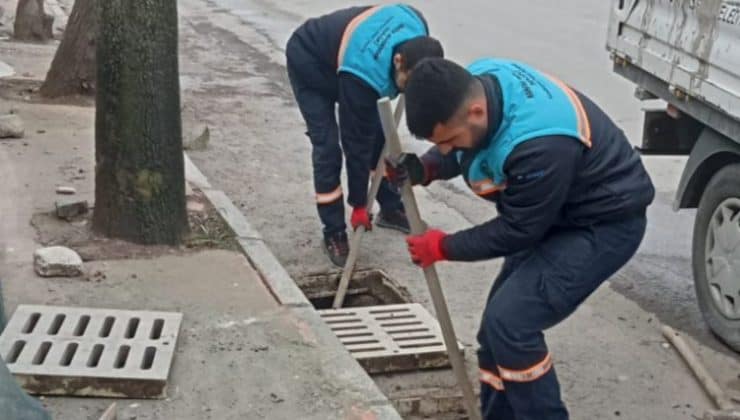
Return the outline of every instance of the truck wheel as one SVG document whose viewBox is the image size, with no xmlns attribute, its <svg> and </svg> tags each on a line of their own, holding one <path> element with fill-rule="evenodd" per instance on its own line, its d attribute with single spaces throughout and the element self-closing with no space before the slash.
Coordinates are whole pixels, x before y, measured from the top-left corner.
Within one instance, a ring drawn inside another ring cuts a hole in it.
<svg viewBox="0 0 740 420">
<path fill-rule="evenodd" d="M 733 164 L 723 168 L 714 175 L 707 186 L 700 201 L 695 221 L 692 254 L 694 280 L 699 306 L 705 320 L 713 331 L 725 342 L 736 351 L 740 351 L 740 164 Z"/>
</svg>

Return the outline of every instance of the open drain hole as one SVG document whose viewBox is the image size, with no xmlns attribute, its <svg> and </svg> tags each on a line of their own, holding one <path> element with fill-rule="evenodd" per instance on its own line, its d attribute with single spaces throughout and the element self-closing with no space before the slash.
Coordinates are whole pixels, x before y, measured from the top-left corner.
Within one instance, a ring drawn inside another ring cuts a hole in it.
<svg viewBox="0 0 740 420">
<path fill-rule="evenodd" d="M 27 321 L 22 330 L 23 333 L 28 334 L 32 333 L 36 326 L 40 318 L 41 314 L 39 313 L 34 313 L 29 316 L 29 317 Z"/>
<path fill-rule="evenodd" d="M 354 272 L 350 282 L 343 306 L 344 308 L 351 307 L 361 307 L 411 303 L 411 297 L 404 287 L 393 280 L 380 270 L 362 270 Z M 335 273 L 312 274 L 299 279 L 296 283 L 316 309 L 331 309 L 341 275 L 341 272 Z"/>
<path fill-rule="evenodd" d="M 140 321 L 139 318 L 131 318 L 129 321 L 126 329 L 125 338 L 130 339 L 134 338 L 136 334 L 139 324 Z"/>
<path fill-rule="evenodd" d="M 163 330 L 164 324 L 164 320 L 162 319 L 156 319 L 153 324 L 152 329 L 150 335 L 150 339 L 155 340 L 161 339 L 161 335 Z"/>
<path fill-rule="evenodd" d="M 104 349 L 104 345 L 100 344 L 94 345 L 87 362 L 87 366 L 93 368 L 97 367 L 98 365 Z"/>
<path fill-rule="evenodd" d="M 76 352 L 78 348 L 78 343 L 69 343 L 65 349 L 65 350 L 60 361 L 60 365 L 65 367 L 70 366 Z"/>
<path fill-rule="evenodd" d="M 104 320 L 100 330 L 99 335 L 101 338 L 105 338 L 109 337 L 110 334 L 115 321 L 115 318 L 111 316 L 107 316 Z"/>
<path fill-rule="evenodd" d="M 117 356 L 114 363 L 114 368 L 121 369 L 125 367 L 130 351 L 131 347 L 127 345 L 124 345 L 119 348 Z"/>
<path fill-rule="evenodd" d="M 51 347 L 51 342 L 43 342 L 37 351 L 31 363 L 35 365 L 40 365 L 44 363 Z"/>
<path fill-rule="evenodd" d="M 12 364 L 16 362 L 25 346 L 26 342 L 22 340 L 19 340 L 14 343 L 9 352 L 6 358 L 6 364 Z"/>
<path fill-rule="evenodd" d="M 152 368 L 154 361 L 156 352 L 156 348 L 154 347 L 147 347 L 145 350 L 141 366 L 142 371 L 143 370 L 148 370 Z"/>
<path fill-rule="evenodd" d="M 79 319 L 74 331 L 74 335 L 78 337 L 79 337 L 83 336 L 88 326 L 91 319 L 92 318 L 88 315 L 84 315 L 79 318 Z"/>
<path fill-rule="evenodd" d="M 62 314 L 57 314 L 54 318 L 49 328 L 48 333 L 50 335 L 56 335 L 59 331 L 66 317 L 66 315 Z"/>
</svg>

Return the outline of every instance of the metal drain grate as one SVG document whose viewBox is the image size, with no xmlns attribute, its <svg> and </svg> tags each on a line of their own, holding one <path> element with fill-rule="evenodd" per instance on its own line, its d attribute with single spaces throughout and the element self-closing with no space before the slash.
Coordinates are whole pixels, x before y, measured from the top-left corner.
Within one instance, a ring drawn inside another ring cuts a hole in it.
<svg viewBox="0 0 740 420">
<path fill-rule="evenodd" d="M 27 392 L 34 394 L 141 398 L 163 398 L 183 315 L 178 313 L 25 305 L 19 305 L 0 338 L 0 353 L 12 373 Z"/>
<path fill-rule="evenodd" d="M 437 368 L 450 366 L 438 321 L 432 317 L 424 307 L 419 304 L 400 304 L 379 306 L 323 310 L 319 311 L 321 317 L 360 364 L 370 373 L 378 373 Z"/>
</svg>

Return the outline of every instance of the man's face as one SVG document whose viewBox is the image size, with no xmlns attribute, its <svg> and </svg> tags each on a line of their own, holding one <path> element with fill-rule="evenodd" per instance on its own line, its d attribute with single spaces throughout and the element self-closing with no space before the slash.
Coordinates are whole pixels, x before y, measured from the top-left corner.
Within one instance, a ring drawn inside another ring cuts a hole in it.
<svg viewBox="0 0 740 420">
<path fill-rule="evenodd" d="M 393 57 L 394 80 L 399 91 L 402 92 L 404 91 L 410 72 L 406 70 L 405 61 L 401 54 L 396 53 Z"/>
<path fill-rule="evenodd" d="M 410 71 L 407 71 L 396 69 L 395 74 L 395 82 L 397 87 L 400 92 L 404 92 L 406 84 L 410 75 Z"/>
<path fill-rule="evenodd" d="M 485 104 L 475 103 L 465 105 L 463 110 L 444 123 L 437 123 L 429 140 L 435 144 L 442 154 L 447 154 L 455 149 L 469 149 L 474 148 L 478 145 L 485 135 L 487 131 L 487 116 Z"/>
</svg>

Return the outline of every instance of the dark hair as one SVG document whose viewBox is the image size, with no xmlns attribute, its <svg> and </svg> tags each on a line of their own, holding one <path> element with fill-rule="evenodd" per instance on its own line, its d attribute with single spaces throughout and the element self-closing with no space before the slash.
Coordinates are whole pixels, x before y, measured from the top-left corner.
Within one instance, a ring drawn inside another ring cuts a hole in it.
<svg viewBox="0 0 740 420">
<path fill-rule="evenodd" d="M 418 138 L 430 138 L 437 123 L 445 123 L 452 117 L 463 104 L 469 95 L 474 84 L 475 79 L 465 68 L 451 61 L 441 58 L 429 58 L 423 60 L 416 65 L 410 75 L 405 89 L 406 103 L 406 118 L 409 131 Z"/>
<path fill-rule="evenodd" d="M 408 40 L 400 44 L 396 48 L 395 53 L 403 55 L 404 61 L 404 70 L 412 69 L 416 64 L 425 58 L 434 57 L 444 57 L 444 52 L 441 43 L 435 38 L 427 36 L 420 36 Z"/>
</svg>

